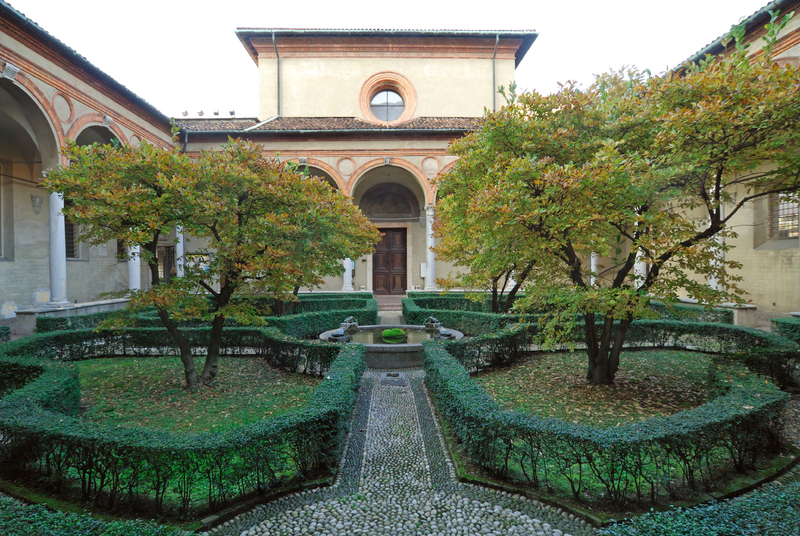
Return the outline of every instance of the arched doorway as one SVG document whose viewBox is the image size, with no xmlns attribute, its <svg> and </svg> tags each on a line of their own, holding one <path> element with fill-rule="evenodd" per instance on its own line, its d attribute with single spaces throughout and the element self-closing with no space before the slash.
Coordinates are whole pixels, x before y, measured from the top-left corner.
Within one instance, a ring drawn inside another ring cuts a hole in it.
<svg viewBox="0 0 800 536">
<path fill-rule="evenodd" d="M 365 287 L 377 295 L 403 295 L 410 289 L 420 286 L 422 271 L 414 264 L 414 259 L 424 259 L 424 218 L 421 210 L 424 203 L 424 190 L 415 176 L 403 168 L 392 166 L 381 166 L 367 171 L 354 186 L 353 195 L 355 202 L 366 216 L 379 227 L 382 236 L 373 255 L 361 260 L 366 262 Z"/>
</svg>

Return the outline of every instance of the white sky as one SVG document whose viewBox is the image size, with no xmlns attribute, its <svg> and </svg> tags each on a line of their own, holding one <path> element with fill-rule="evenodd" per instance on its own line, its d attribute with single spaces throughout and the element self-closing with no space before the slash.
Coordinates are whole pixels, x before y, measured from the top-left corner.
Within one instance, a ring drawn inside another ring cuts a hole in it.
<svg viewBox="0 0 800 536">
<path fill-rule="evenodd" d="M 371 2 L 340 0 L 224 0 L 198 0 L 181 2 L 170 0 L 7 0 L 12 6 L 168 116 L 178 116 L 185 109 L 193 116 L 202 109 L 208 117 L 216 107 L 224 118 L 232 108 L 238 117 L 255 117 L 257 109 L 257 68 L 233 32 L 238 27 L 488 29 L 535 29 L 540 34 L 515 73 L 519 88 L 549 93 L 557 89 L 557 83 L 572 80 L 588 85 L 596 74 L 630 64 L 657 73 L 673 67 L 730 29 L 731 25 L 764 6 L 768 0 L 574 0 L 570 2 L 534 0 L 486 1 L 404 0 L 397 2 Z"/>
</svg>

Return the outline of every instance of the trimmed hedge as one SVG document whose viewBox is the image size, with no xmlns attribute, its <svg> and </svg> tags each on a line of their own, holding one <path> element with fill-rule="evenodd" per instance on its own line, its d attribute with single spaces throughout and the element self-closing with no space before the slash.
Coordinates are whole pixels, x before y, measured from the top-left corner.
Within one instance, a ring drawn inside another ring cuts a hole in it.
<svg viewBox="0 0 800 536">
<path fill-rule="evenodd" d="M 756 534 L 763 536 L 784 536 L 800 534 L 800 482 L 792 482 L 783 486 L 772 486 L 752 493 L 743 497 L 723 502 L 716 502 L 687 509 L 680 508 L 663 512 L 652 512 L 625 522 L 612 525 L 599 531 L 602 536 L 748 536 Z"/>
<path fill-rule="evenodd" d="M 453 328 L 470 335 L 480 335 L 495 332 L 508 325 L 521 322 L 537 325 L 542 313 L 522 314 L 515 313 L 501 314 L 489 312 L 488 301 L 469 301 L 462 295 L 439 295 L 431 293 L 410 292 L 408 298 L 403 300 L 403 315 L 409 324 L 422 324 L 430 315 L 438 319 L 444 326 Z M 709 310 L 695 305 L 675 304 L 671 306 L 653 301 L 650 308 L 659 313 L 661 321 L 686 322 L 698 322 L 733 325 L 733 310 L 718 308 Z"/>
<path fill-rule="evenodd" d="M 654 502 L 683 488 L 698 490 L 709 488 L 730 468 L 742 472 L 763 452 L 777 450 L 782 423 L 780 414 L 790 396 L 744 370 L 712 364 L 709 373 L 709 391 L 713 398 L 702 406 L 667 417 L 656 418 L 611 429 L 602 429 L 502 410 L 494 400 L 472 380 L 468 371 L 513 362 L 514 356 L 509 347 L 520 333 L 510 327 L 501 333 L 469 342 L 428 342 L 423 345 L 426 382 L 440 412 L 447 420 L 472 460 L 500 476 L 531 485 L 568 493 L 574 501 L 601 500 L 620 508 L 632 500 Z M 751 346 L 793 345 L 789 341 L 755 330 L 720 324 L 693 324 L 673 321 L 647 321 L 634 323 L 633 338 L 662 345 L 692 342 L 719 349 L 741 349 Z M 716 331 L 723 341 L 711 344 L 710 340 Z M 667 336 L 668 330 L 677 328 L 679 332 Z M 477 351 L 485 343 L 490 351 Z"/>
<path fill-rule="evenodd" d="M 42 334 L 12 342 L 0 348 L 0 363 L 39 377 L 0 400 L 0 459 L 8 466 L 34 474 L 58 487 L 73 481 L 79 483 L 82 498 L 113 508 L 186 514 L 191 510 L 212 511 L 254 492 L 261 492 L 294 479 L 307 480 L 332 473 L 339 454 L 364 368 L 364 347 L 360 345 L 338 345 L 295 340 L 272 329 L 233 328 L 225 332 L 226 353 L 243 353 L 247 343 L 280 366 L 325 375 L 324 380 L 304 409 L 219 433 L 185 434 L 153 429 L 107 427 L 77 419 L 80 397 L 77 367 L 71 361 L 103 355 L 159 355 L 172 344 L 164 330 L 132 330 L 96 333 L 88 330 Z M 205 330 L 194 330 L 191 337 L 202 340 Z M 32 359 L 31 354 L 50 359 Z"/>
<path fill-rule="evenodd" d="M 771 320 L 771 331 L 774 333 L 800 344 L 800 319 L 794 318 L 775 318 Z"/>
<path fill-rule="evenodd" d="M 692 322 L 734 324 L 734 313 L 732 309 L 724 308 L 717 308 L 707 309 L 703 306 L 679 303 L 668 305 L 662 302 L 654 300 L 650 302 L 650 309 L 658 313 L 661 320 L 678 320 Z M 419 308 L 426 309 L 457 310 L 491 313 L 491 295 L 487 293 L 485 299 L 477 301 L 467 299 L 464 294 L 456 293 L 441 294 L 432 292 L 408 292 L 408 298 L 414 301 Z M 524 294 L 516 295 L 516 299 L 523 298 Z"/>
<path fill-rule="evenodd" d="M 402 299 L 403 316 L 408 324 L 417 325 L 422 325 L 428 317 L 432 316 L 441 322 L 444 327 L 455 329 L 469 335 L 480 335 L 496 332 L 508 325 L 518 323 L 522 320 L 533 321 L 536 317 L 529 315 L 510 314 L 504 315 L 493 313 L 451 308 L 447 309 L 440 309 L 426 308 L 417 304 L 418 299 Z M 450 298 L 427 298 L 419 301 L 425 303 L 432 301 L 436 303 L 443 302 L 456 302 L 451 307 L 456 307 L 458 301 L 473 303 L 463 299 L 459 300 Z"/>
<path fill-rule="evenodd" d="M 717 308 L 707 309 L 703 306 L 677 303 L 669 305 L 658 301 L 651 301 L 650 305 L 650 309 L 659 313 L 661 320 L 677 320 L 687 322 L 730 324 L 734 324 L 734 310 L 726 308 Z"/>
<path fill-rule="evenodd" d="M 142 521 L 118 521 L 108 522 L 83 514 L 54 512 L 42 505 L 29 505 L 6 496 L 0 496 L 0 524 L 3 536 L 32 536 L 36 535 L 73 536 L 187 536 L 191 533 L 179 529 L 169 528 Z"/>
<path fill-rule="evenodd" d="M 0 326 L 0 343 L 2 343 L 10 341 L 10 337 L 11 333 L 10 328 L 9 326 Z"/>
<path fill-rule="evenodd" d="M 343 310 L 352 315 L 355 310 L 365 309 L 369 311 L 374 308 L 375 312 L 374 320 L 369 313 L 359 312 L 358 314 L 364 315 L 364 322 L 377 323 L 377 303 L 372 297 L 372 293 L 360 293 L 318 294 L 299 294 L 300 301 L 294 304 L 293 313 L 307 313 L 312 312 L 341 314 Z M 36 332 L 40 333 L 78 329 L 91 329 L 110 316 L 120 311 L 106 311 L 78 316 L 62 317 L 56 317 L 38 316 L 36 322 Z M 163 327 L 154 309 L 140 314 L 136 319 L 135 327 Z M 201 327 L 208 324 L 207 322 L 189 321 L 180 323 L 185 327 Z M 265 317 L 269 325 L 273 325 L 271 320 L 288 318 L 295 314 L 282 317 Z M 239 324 L 231 320 L 227 320 L 226 325 L 235 326 Z M 341 317 L 333 327 L 337 326 L 346 317 Z M 2 327 L 0 327 L 0 342 L 2 342 Z M 276 321 L 274 325 L 279 326 L 284 322 Z M 333 328 L 327 326 L 323 331 Z"/>
<path fill-rule="evenodd" d="M 531 330 L 529 326 L 521 324 L 512 324 L 494 333 L 486 334 L 470 338 L 463 338 L 457 341 L 450 341 L 446 343 L 447 351 L 471 373 L 509 365 L 513 363 L 522 355 L 524 347 L 531 341 Z"/>
<path fill-rule="evenodd" d="M 322 332 L 339 327 L 340 323 L 349 316 L 353 316 L 360 325 L 374 325 L 378 323 L 378 308 L 376 299 L 367 299 L 358 309 L 351 308 L 333 309 L 315 312 L 307 312 L 280 317 L 266 317 L 268 325 L 279 329 L 286 334 L 300 339 L 317 338 Z M 335 303 L 335 300 L 330 300 Z"/>
</svg>

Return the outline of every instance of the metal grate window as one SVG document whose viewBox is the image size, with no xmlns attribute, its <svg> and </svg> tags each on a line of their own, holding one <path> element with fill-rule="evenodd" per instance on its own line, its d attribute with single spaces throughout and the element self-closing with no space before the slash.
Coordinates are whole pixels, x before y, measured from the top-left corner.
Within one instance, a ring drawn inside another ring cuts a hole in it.
<svg viewBox="0 0 800 536">
<path fill-rule="evenodd" d="M 800 212 L 797 198 L 793 197 L 773 196 L 770 205 L 770 240 L 797 239 L 800 235 Z"/>
<path fill-rule="evenodd" d="M 78 247 L 77 238 L 78 226 L 72 222 L 70 222 L 65 216 L 65 236 L 66 254 L 66 258 L 74 259 L 78 258 Z"/>
<path fill-rule="evenodd" d="M 174 246 L 159 246 L 157 249 L 157 256 L 159 277 L 162 283 L 168 283 L 176 273 L 175 264 L 175 250 Z"/>
</svg>

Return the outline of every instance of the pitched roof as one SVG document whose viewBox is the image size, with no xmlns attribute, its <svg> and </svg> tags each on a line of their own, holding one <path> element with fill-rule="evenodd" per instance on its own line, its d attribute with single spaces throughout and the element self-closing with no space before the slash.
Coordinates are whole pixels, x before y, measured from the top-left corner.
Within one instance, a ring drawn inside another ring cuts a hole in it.
<svg viewBox="0 0 800 536">
<path fill-rule="evenodd" d="M 387 125 L 372 123 L 353 117 L 281 117 L 262 122 L 254 119 L 179 119 L 175 122 L 184 130 L 195 133 L 234 133 L 257 132 L 344 132 L 379 131 L 384 132 L 419 131 L 436 132 L 434 131 L 461 132 L 475 128 L 477 118 L 454 117 L 420 117 L 397 125 Z"/>
<path fill-rule="evenodd" d="M 33 21 L 3 0 L 0 0 L 0 19 L 6 20 L 33 36 L 36 41 L 57 52 L 59 56 L 57 61 L 65 62 L 79 68 L 67 70 L 79 77 L 81 72 L 85 72 L 109 91 L 128 101 L 153 118 L 168 130 L 169 126 L 169 118 L 148 102 L 98 68 L 84 57 L 48 32 Z M 45 48 L 36 52 L 47 54 L 47 49 Z M 114 97 L 110 93 L 106 96 Z"/>
<path fill-rule="evenodd" d="M 251 42 L 252 38 L 258 37 L 289 36 L 316 37 L 330 36 L 335 37 L 397 37 L 480 38 L 494 38 L 501 37 L 522 39 L 522 43 L 516 53 L 514 66 L 518 66 L 533 43 L 539 35 L 537 31 L 532 29 L 518 30 L 468 30 L 446 29 L 341 29 L 325 28 L 263 28 L 241 27 L 236 30 L 237 36 L 253 58 L 257 58 L 257 54 Z"/>
<path fill-rule="evenodd" d="M 745 23 L 745 29 L 746 33 L 755 28 L 761 27 L 770 20 L 770 11 L 780 10 L 782 14 L 786 12 L 786 8 L 798 3 L 798 0 L 775 0 L 770 2 L 739 23 Z M 699 62 L 709 55 L 716 55 L 721 53 L 726 49 L 722 44 L 723 39 L 727 34 L 719 37 L 685 60 L 675 71 L 679 71 L 688 64 Z"/>
</svg>

